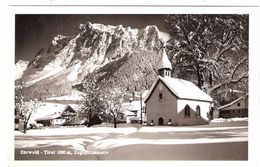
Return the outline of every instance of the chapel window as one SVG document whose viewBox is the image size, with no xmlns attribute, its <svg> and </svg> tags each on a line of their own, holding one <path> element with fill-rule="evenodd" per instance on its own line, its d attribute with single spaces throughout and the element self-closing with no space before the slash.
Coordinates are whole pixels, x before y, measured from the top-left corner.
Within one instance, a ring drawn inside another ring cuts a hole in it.
<svg viewBox="0 0 260 167">
<path fill-rule="evenodd" d="M 190 117 L 190 109 L 189 105 L 187 105 L 185 106 L 184 115 L 186 117 Z"/>
<path fill-rule="evenodd" d="M 163 98 L 163 94 L 161 93 L 159 93 L 159 100 L 162 100 Z"/>
<path fill-rule="evenodd" d="M 200 117 L 201 113 L 200 115 L 200 110 L 201 110 L 199 105 L 197 105 L 196 110 L 196 116 L 199 117 Z"/>
</svg>

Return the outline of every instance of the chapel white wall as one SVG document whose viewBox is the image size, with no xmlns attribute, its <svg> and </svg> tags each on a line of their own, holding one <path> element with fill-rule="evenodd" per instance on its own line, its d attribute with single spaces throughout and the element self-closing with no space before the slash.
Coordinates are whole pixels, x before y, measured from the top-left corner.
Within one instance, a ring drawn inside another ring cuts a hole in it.
<svg viewBox="0 0 260 167">
<path fill-rule="evenodd" d="M 178 125 L 193 125 L 208 124 L 208 116 L 210 109 L 210 102 L 196 101 L 198 100 L 192 100 L 178 99 L 177 102 L 178 123 Z M 191 110 L 191 112 L 190 117 L 185 117 L 184 113 L 184 109 L 186 105 L 189 105 Z M 196 108 L 198 104 L 200 107 L 200 117 L 196 116 Z"/>
</svg>

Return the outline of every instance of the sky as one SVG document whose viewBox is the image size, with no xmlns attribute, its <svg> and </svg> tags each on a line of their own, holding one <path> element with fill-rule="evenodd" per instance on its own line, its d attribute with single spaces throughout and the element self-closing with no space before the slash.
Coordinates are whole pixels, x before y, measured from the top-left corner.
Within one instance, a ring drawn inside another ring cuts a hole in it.
<svg viewBox="0 0 260 167">
<path fill-rule="evenodd" d="M 132 28 L 136 28 L 141 29 L 148 25 L 156 25 L 160 31 L 167 32 L 164 21 L 166 15 L 121 15 L 110 15 L 106 14 L 98 15 L 48 15 L 23 15 L 19 14 L 15 16 L 15 63 L 19 60 L 24 60 L 28 61 L 32 60 L 35 56 L 42 48 L 47 49 L 51 42 L 54 37 L 59 34 L 62 35 L 69 36 L 74 34 L 78 28 L 79 24 L 89 21 L 92 23 L 101 23 L 107 25 L 122 25 L 125 27 L 129 26 Z"/>
</svg>

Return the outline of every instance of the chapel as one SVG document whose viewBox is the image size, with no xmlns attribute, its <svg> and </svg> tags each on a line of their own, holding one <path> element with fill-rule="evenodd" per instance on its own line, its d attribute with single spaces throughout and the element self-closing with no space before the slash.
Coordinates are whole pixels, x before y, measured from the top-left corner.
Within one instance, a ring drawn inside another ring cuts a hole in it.
<svg viewBox="0 0 260 167">
<path fill-rule="evenodd" d="M 176 126 L 193 125 L 200 125 L 209 123 L 209 113 L 212 101 L 212 98 L 196 86 L 196 85 L 189 81 L 176 78 L 172 77 L 172 65 L 168 58 L 164 47 L 163 49 L 163 53 L 157 67 L 158 72 L 158 76 L 152 85 L 144 100 L 146 105 L 146 109 L 147 125 L 172 125 Z"/>
</svg>

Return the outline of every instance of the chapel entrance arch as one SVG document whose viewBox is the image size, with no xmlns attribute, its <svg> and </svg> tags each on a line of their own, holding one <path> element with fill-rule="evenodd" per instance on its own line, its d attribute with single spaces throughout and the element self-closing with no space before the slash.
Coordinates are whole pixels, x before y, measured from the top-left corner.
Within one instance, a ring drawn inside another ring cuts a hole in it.
<svg viewBox="0 0 260 167">
<path fill-rule="evenodd" d="M 160 117 L 158 121 L 159 126 L 160 125 L 164 125 L 164 121 L 162 117 Z"/>
</svg>

